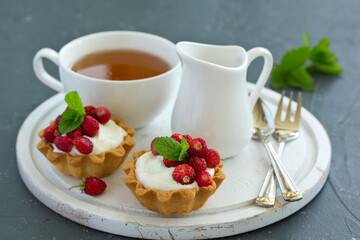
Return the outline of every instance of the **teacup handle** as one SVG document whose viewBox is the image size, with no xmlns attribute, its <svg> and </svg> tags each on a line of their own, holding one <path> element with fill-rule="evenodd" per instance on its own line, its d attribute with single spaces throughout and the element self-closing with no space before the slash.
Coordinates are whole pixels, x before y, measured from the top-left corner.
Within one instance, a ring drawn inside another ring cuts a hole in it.
<svg viewBox="0 0 360 240">
<path fill-rule="evenodd" d="M 255 87 L 251 93 L 249 98 L 251 107 L 252 110 L 256 102 L 260 95 L 261 90 L 264 86 L 271 72 L 273 65 L 273 58 L 271 52 L 266 49 L 261 47 L 257 47 L 252 49 L 247 52 L 248 58 L 248 67 L 254 59 L 258 57 L 264 57 L 264 65 L 260 75 L 256 83 Z"/>
<path fill-rule="evenodd" d="M 57 65 L 59 65 L 59 56 L 57 52 L 52 49 L 48 48 L 43 48 L 37 52 L 33 60 L 33 64 L 34 72 L 41 82 L 53 89 L 59 92 L 64 92 L 64 88 L 61 82 L 55 78 L 50 75 L 45 69 L 43 63 L 42 58 L 47 58 Z"/>
</svg>

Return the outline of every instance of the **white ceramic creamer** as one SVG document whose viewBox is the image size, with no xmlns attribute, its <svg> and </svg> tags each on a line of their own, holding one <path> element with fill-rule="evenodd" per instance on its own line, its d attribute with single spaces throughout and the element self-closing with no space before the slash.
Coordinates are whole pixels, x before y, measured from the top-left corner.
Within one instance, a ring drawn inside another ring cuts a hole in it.
<svg viewBox="0 0 360 240">
<path fill-rule="evenodd" d="M 259 47 L 251 49 L 247 52 L 241 46 L 219 46 L 206 44 L 187 42 L 180 42 L 176 44 L 176 49 L 182 61 L 183 67 L 182 79 L 179 91 L 172 114 L 171 127 L 174 133 L 188 134 L 194 137 L 201 137 L 205 139 L 209 148 L 212 148 L 218 151 L 222 159 L 231 157 L 239 153 L 251 140 L 253 123 L 252 116 L 252 110 L 258 97 L 270 74 L 273 64 L 273 59 L 271 53 L 266 49 Z M 264 57 L 264 65 L 262 71 L 254 89 L 249 96 L 247 89 L 246 80 L 247 68 L 254 59 L 261 56 Z"/>
</svg>

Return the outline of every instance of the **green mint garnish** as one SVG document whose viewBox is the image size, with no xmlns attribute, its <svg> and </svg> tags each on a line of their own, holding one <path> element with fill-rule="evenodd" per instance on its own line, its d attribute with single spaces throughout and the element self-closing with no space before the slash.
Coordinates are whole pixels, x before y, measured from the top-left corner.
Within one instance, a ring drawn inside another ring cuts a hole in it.
<svg viewBox="0 0 360 240">
<path fill-rule="evenodd" d="M 67 133 L 75 129 L 80 126 L 83 122 L 84 120 L 84 116 L 86 113 L 80 97 L 76 91 L 72 91 L 72 92 L 67 93 L 65 97 L 65 101 L 71 109 L 67 109 L 62 113 L 62 117 L 60 120 L 58 125 L 59 131 L 63 134 Z"/>
<path fill-rule="evenodd" d="M 185 138 L 182 138 L 181 144 L 180 144 L 182 149 L 181 150 L 179 157 L 179 161 L 182 161 L 187 162 L 185 161 L 189 158 L 189 154 L 187 152 L 188 148 L 190 147 L 188 143 Z"/>
<path fill-rule="evenodd" d="M 309 57 L 312 63 L 313 64 L 309 66 L 308 65 L 307 70 L 311 72 L 320 72 L 322 73 L 334 75 L 339 74 L 343 71 L 341 67 L 337 65 L 338 58 L 337 58 L 333 52 L 329 49 L 330 41 L 328 38 L 322 38 L 319 42 L 311 51 Z"/>
<path fill-rule="evenodd" d="M 311 91 L 315 89 L 313 82 L 313 79 L 309 73 L 319 72 L 327 74 L 339 74 L 343 71 L 341 67 L 337 65 L 338 59 L 333 52 L 329 49 L 330 41 L 328 38 L 322 38 L 317 45 L 312 48 L 310 44 L 309 35 L 304 31 L 303 38 L 304 46 L 296 49 L 292 49 L 286 52 L 282 58 L 281 62 L 273 70 L 271 80 L 271 85 L 276 88 L 288 86 L 292 86 Z M 310 62 L 310 64 L 306 63 Z"/>
<path fill-rule="evenodd" d="M 288 86 L 293 86 L 301 88 L 305 90 L 314 90 L 313 80 L 312 78 L 305 69 L 304 65 L 308 58 L 309 52 L 309 48 L 305 47 L 302 47 L 297 49 L 293 49 L 287 52 L 283 57 L 281 61 L 280 65 L 273 69 L 271 81 L 272 86 L 278 88 Z"/>
<path fill-rule="evenodd" d="M 182 139 L 182 140 L 181 144 L 174 139 L 170 137 L 160 137 L 153 142 L 153 146 L 158 153 L 165 158 L 171 161 L 186 161 L 189 156 L 187 153 L 187 149 L 189 148 L 189 145 L 185 139 Z"/>
<path fill-rule="evenodd" d="M 77 111 L 79 114 L 84 115 L 86 114 L 83 104 L 79 95 L 77 92 L 78 91 L 72 91 L 68 93 L 67 93 L 64 99 L 66 103 L 67 103 L 70 108 L 71 109 Z"/>
</svg>

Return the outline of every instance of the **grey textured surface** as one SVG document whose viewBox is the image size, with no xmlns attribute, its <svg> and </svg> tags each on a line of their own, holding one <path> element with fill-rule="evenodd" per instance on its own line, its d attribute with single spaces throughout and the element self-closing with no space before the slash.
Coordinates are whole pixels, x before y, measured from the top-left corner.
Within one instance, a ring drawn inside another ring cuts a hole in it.
<svg viewBox="0 0 360 240">
<path fill-rule="evenodd" d="M 53 0 L 35 1 L 8 1 L 0 0 L 0 100 L 1 104 L 0 113 L 1 135 L 0 154 L 0 239 L 122 239 L 126 238 L 91 229 L 70 221 L 50 210 L 37 200 L 27 189 L 18 174 L 15 151 L 15 143 L 18 130 L 27 115 L 41 103 L 56 93 L 37 80 L 32 69 L 32 58 L 41 47 L 50 47 L 57 50 L 70 40 L 89 33 L 108 30 L 131 30 L 142 31 L 160 35 L 174 42 L 185 40 L 217 44 L 232 44 L 241 45 L 247 49 L 257 46 L 268 48 L 273 54 L 275 60 L 279 61 L 286 50 L 302 45 L 302 31 L 307 30 L 314 45 L 321 37 L 328 36 L 331 40 L 331 49 L 336 52 L 345 71 L 341 76 L 335 77 L 320 75 L 315 76 L 316 91 L 303 93 L 303 105 L 319 119 L 328 131 L 332 145 L 332 165 L 329 178 L 323 189 L 316 198 L 298 212 L 283 220 L 258 230 L 236 236 L 229 237 L 229 239 L 360 239 L 360 210 L 359 206 L 360 192 L 360 146 L 359 130 L 360 103 L 357 99 L 360 88 L 360 1 L 355 0 L 341 1 L 329 0 L 307 1 L 216 1 L 212 0 L 178 1 L 111 1 L 58 1 Z M 255 81 L 262 61 L 256 61 L 249 70 L 249 81 Z M 47 68 L 56 74 L 56 67 L 47 63 Z"/>
</svg>

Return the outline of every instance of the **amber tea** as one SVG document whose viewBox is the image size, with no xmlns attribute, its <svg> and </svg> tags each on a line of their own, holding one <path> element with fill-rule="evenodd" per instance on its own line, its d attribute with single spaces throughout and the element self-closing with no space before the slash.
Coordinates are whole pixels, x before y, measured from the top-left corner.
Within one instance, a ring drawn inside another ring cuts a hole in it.
<svg viewBox="0 0 360 240">
<path fill-rule="evenodd" d="M 115 50 L 109 50 L 91 53 L 85 56 L 75 63 L 72 70 L 86 76 L 100 79 L 111 80 L 134 80 L 147 78 L 162 74 L 171 68 L 168 63 L 159 57 L 142 51 L 125 49 L 117 49 Z"/>
</svg>

